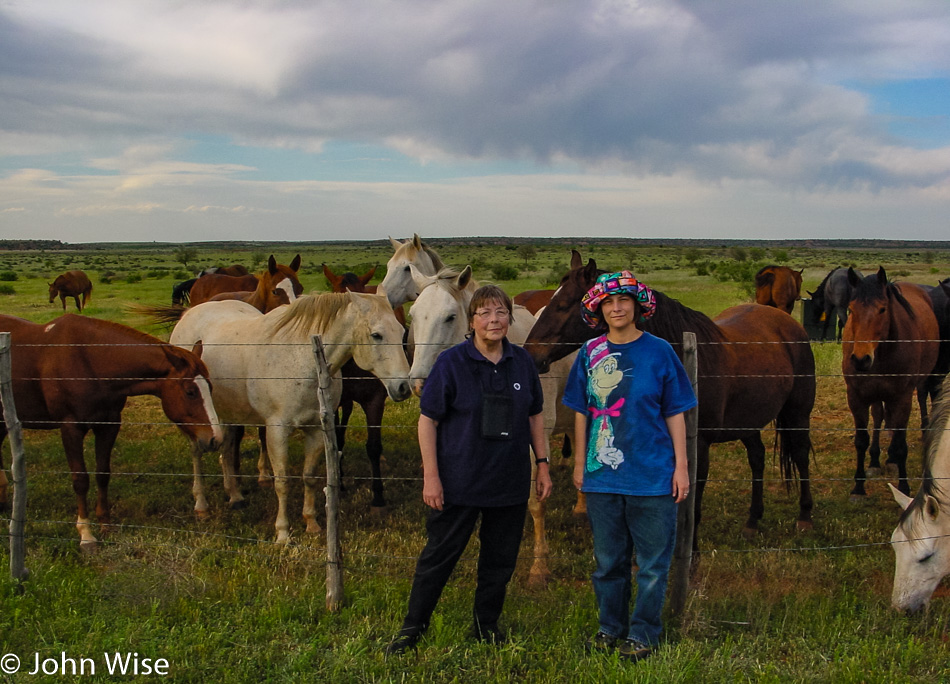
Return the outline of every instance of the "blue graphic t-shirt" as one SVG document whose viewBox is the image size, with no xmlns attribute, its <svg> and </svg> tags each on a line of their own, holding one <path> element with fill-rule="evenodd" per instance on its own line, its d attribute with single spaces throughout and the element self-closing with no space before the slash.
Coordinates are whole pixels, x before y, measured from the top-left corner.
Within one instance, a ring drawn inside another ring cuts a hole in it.
<svg viewBox="0 0 950 684">
<path fill-rule="evenodd" d="M 583 345 L 572 367 L 562 401 L 570 409 L 588 416 L 588 435 L 582 491 L 647 496 L 671 494 L 675 459 L 672 441 L 664 418 L 687 411 L 697 403 L 685 370 L 669 343 L 644 331 L 636 340 L 623 344 L 612 344 L 604 335 L 589 341 Z"/>
</svg>

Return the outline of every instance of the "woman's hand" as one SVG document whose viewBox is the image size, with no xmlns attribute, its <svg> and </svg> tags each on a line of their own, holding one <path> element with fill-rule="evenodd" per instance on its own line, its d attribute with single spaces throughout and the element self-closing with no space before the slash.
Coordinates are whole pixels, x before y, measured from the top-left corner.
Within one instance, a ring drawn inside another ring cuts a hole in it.
<svg viewBox="0 0 950 684">
<path fill-rule="evenodd" d="M 553 483 L 550 474 L 549 463 L 543 463 L 537 465 L 536 486 L 537 497 L 539 501 L 543 501 L 552 493 L 553 487 Z"/>
<path fill-rule="evenodd" d="M 437 476 L 424 478 L 423 497 L 425 504 L 438 511 L 443 511 L 443 505 L 444 501 L 443 494 L 443 489 L 440 478 Z"/>
<path fill-rule="evenodd" d="M 674 472 L 672 484 L 672 494 L 677 504 L 686 499 L 690 486 L 688 473 L 685 468 L 676 468 Z"/>
</svg>

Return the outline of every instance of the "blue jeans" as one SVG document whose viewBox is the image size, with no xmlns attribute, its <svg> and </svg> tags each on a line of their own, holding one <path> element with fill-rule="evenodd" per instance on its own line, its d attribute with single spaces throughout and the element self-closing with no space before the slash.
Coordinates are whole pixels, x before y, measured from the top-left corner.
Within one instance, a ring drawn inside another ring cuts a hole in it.
<svg viewBox="0 0 950 684">
<path fill-rule="evenodd" d="M 676 533 L 677 505 L 671 495 L 655 496 L 637 496 L 601 493 L 587 493 L 587 508 L 592 530 L 596 567 L 592 580 L 599 611 L 600 631 L 614 637 L 626 637 L 651 646 L 657 645 L 662 631 L 661 619 Z M 632 555 L 635 549 L 638 568 L 636 600 L 632 616 L 628 618 L 631 593 Z"/>
</svg>

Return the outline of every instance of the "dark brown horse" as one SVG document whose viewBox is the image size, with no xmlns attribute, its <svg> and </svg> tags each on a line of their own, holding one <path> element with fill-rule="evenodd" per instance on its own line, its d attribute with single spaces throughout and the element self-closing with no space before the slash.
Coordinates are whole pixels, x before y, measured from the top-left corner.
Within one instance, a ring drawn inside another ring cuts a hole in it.
<svg viewBox="0 0 950 684">
<path fill-rule="evenodd" d="M 62 303 L 63 312 L 66 308 L 66 297 L 73 297 L 78 310 L 82 312 L 91 296 L 93 286 L 87 275 L 81 270 L 72 270 L 59 275 L 49 286 L 49 303 L 53 303 L 58 295 Z"/>
<path fill-rule="evenodd" d="M 923 429 L 927 422 L 926 388 L 938 358 L 940 334 L 930 297 L 919 285 L 888 282 L 885 269 L 881 266 L 876 274 L 862 278 L 850 268 L 848 274 L 849 282 L 853 289 L 849 309 L 850 313 L 842 335 L 842 371 L 846 382 L 848 403 L 855 426 L 854 440 L 857 460 L 852 498 L 865 496 L 865 457 L 870 446 L 870 468 L 879 468 L 879 425 L 882 411 L 885 426 L 891 434 L 886 465 L 897 469 L 899 491 L 909 494 L 906 472 L 907 446 L 906 431 L 916 389 Z M 869 410 L 876 420 L 872 438 L 867 429 Z"/>
<path fill-rule="evenodd" d="M 215 273 L 199 277 L 190 290 L 189 299 L 192 306 L 211 300 L 219 294 L 247 293 L 253 292 L 259 287 L 259 278 L 253 275 L 237 276 L 221 275 Z M 268 270 L 273 277 L 282 274 L 282 278 L 289 278 L 293 284 L 295 296 L 299 296 L 304 291 L 297 278 L 301 262 L 301 258 L 298 253 L 289 265 L 285 266 L 277 263 L 272 254 L 268 261 Z M 229 295 L 229 299 L 240 298 Z"/>
<path fill-rule="evenodd" d="M 657 291 L 657 313 L 641 327 L 681 350 L 684 331 L 696 333 L 698 345 L 698 396 L 699 400 L 695 518 L 697 527 L 700 521 L 703 490 L 709 472 L 709 445 L 738 440 L 745 446 L 752 474 L 752 501 L 744 532 L 751 536 L 763 514 L 763 479 L 766 451 L 759 432 L 772 421 L 776 420 L 783 474 L 790 481 L 796 467 L 800 485 L 798 528 L 810 529 L 813 503 L 809 483 L 810 419 L 816 392 L 814 359 L 805 329 L 790 316 L 773 308 L 750 303 L 729 308 L 712 320 Z M 596 334 L 580 318 L 580 300 L 601 273 L 593 259 L 583 266 L 579 252 L 573 251 L 572 268 L 562 279 L 557 293 L 539 317 L 524 346 L 533 356 L 540 372 L 546 372 L 552 362 L 567 355 Z M 694 549 L 698 550 L 698 536 L 694 535 Z"/>
<path fill-rule="evenodd" d="M 755 275 L 756 293 L 755 300 L 758 304 L 775 307 L 791 315 L 795 303 L 800 297 L 803 270 L 796 271 L 784 266 L 769 265 L 759 270 Z"/>
<path fill-rule="evenodd" d="M 536 315 L 541 309 L 548 305 L 556 290 L 550 289 L 526 290 L 516 295 L 512 300 L 514 304 L 524 306 L 532 315 Z"/>
<path fill-rule="evenodd" d="M 387 394 L 385 387 L 377 377 L 359 367 L 351 358 L 342 368 L 343 383 L 337 422 L 337 437 L 338 447 L 342 455 L 347 427 L 355 404 L 359 404 L 365 413 L 367 425 L 366 450 L 371 467 L 372 508 L 379 510 L 386 506 L 381 474 L 382 438 L 382 422 Z M 349 271 L 337 276 L 325 263 L 322 268 L 334 292 L 348 291 L 374 293 L 377 287 L 367 285 L 376 270 L 375 266 L 361 277 Z M 403 310 L 401 306 L 394 309 L 398 320 Z M 400 323 L 406 325 L 403 318 Z"/>
<path fill-rule="evenodd" d="M 126 326 L 102 320 L 67 314 L 45 324 L 36 324 L 11 316 L 0 316 L 0 331 L 11 333 L 14 404 L 24 429 L 60 430 L 78 504 L 78 526 L 82 548 L 93 549 L 97 539 L 91 534 L 87 500 L 89 481 L 83 451 L 84 438 L 90 430 L 95 438 L 97 497 L 96 513 L 101 526 L 110 525 L 109 483 L 111 454 L 121 426 L 122 411 L 129 396 L 148 395 L 159 396 L 165 414 L 194 442 L 203 448 L 213 448 L 223 437 L 212 402 L 208 370 L 197 353 L 187 352 Z M 0 469 L 0 505 L 6 501 L 6 480 Z M 0 422 L 0 444 L 7 433 L 7 426 Z"/>
</svg>

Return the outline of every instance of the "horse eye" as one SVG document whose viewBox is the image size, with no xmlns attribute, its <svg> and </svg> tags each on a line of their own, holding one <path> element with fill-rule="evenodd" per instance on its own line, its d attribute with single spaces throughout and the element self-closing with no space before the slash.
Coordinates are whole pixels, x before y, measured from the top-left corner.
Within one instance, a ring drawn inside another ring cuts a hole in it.
<svg viewBox="0 0 950 684">
<path fill-rule="evenodd" d="M 279 295 L 281 291 L 280 289 L 276 288 L 272 290 L 272 294 L 275 295 Z"/>
<path fill-rule="evenodd" d="M 925 563 L 931 560 L 935 554 L 932 552 L 925 556 L 919 559 L 918 558 L 918 563 Z"/>
<path fill-rule="evenodd" d="M 379 333 L 378 332 L 374 332 L 371 334 L 371 338 L 375 341 L 381 341 L 383 340 L 383 336 Z"/>
<path fill-rule="evenodd" d="M 879 314 L 883 314 L 886 312 L 886 308 L 885 307 L 881 307 L 879 310 Z"/>
<path fill-rule="evenodd" d="M 197 388 L 194 385 L 188 384 L 185 389 L 185 393 L 189 398 L 193 398 L 197 397 L 199 393 Z"/>
<path fill-rule="evenodd" d="M 451 323 L 455 321 L 456 319 L 456 314 L 452 314 L 446 318 L 446 323 Z"/>
</svg>

